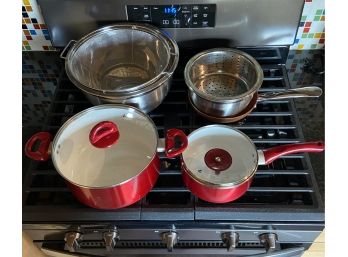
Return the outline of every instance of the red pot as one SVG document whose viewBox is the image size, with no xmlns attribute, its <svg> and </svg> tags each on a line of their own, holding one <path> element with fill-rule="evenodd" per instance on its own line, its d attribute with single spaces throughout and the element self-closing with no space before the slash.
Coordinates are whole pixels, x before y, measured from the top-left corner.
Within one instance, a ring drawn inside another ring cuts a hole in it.
<svg viewBox="0 0 348 257">
<path fill-rule="evenodd" d="M 40 132 L 32 136 L 25 145 L 25 154 L 34 160 L 45 161 L 51 156 L 55 168 L 66 181 L 74 196 L 81 202 L 91 207 L 101 209 L 115 209 L 127 206 L 136 202 L 146 195 L 154 185 L 159 175 L 160 167 L 158 152 L 164 151 L 168 157 L 174 157 L 183 152 L 187 145 L 187 138 L 181 130 L 173 129 L 167 130 L 166 139 L 158 139 L 157 129 L 151 118 L 134 107 L 110 104 L 96 106 L 85 110 L 77 114 L 64 123 L 57 133 L 54 138 L 47 132 Z M 174 148 L 174 139 L 177 135 L 181 140 L 180 148 Z M 37 143 L 39 144 L 38 150 L 32 150 Z"/>
<path fill-rule="evenodd" d="M 294 153 L 305 152 L 320 152 L 324 150 L 324 142 L 311 142 L 279 146 L 263 150 L 257 150 L 254 144 L 249 137 L 240 131 L 224 125 L 210 125 L 198 129 L 192 132 L 188 137 L 188 146 L 181 156 L 182 170 L 183 181 L 189 190 L 195 195 L 203 200 L 214 203 L 226 203 L 237 199 L 243 195 L 248 189 L 256 172 L 258 165 L 265 165 L 272 162 L 281 156 Z"/>
</svg>

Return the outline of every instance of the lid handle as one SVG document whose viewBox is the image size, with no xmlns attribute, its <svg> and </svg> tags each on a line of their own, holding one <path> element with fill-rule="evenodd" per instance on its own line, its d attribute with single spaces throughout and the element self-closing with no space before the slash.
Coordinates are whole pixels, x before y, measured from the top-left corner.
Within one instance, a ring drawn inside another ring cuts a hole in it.
<svg viewBox="0 0 348 257">
<path fill-rule="evenodd" d="M 95 125 L 90 132 L 89 136 L 89 140 L 92 145 L 98 148 L 106 148 L 111 146 L 116 143 L 119 138 L 119 132 L 118 128 L 116 124 L 110 121 L 102 121 Z"/>
<path fill-rule="evenodd" d="M 25 148 L 25 152 L 26 156 L 34 160 L 40 161 L 44 161 L 48 160 L 50 153 L 49 148 L 50 150 L 50 146 L 52 139 L 52 135 L 48 132 L 39 132 L 31 136 L 31 137 L 26 143 Z M 38 143 L 39 143 L 38 147 L 36 151 L 33 150 L 33 147 Z"/>
<path fill-rule="evenodd" d="M 176 129 L 169 129 L 167 132 L 165 142 L 165 152 L 167 156 L 167 157 L 171 158 L 175 157 L 180 154 L 187 148 L 188 142 L 187 136 L 185 134 L 182 130 Z M 181 143 L 179 147 L 177 148 L 175 148 L 175 137 L 177 137 L 180 139 Z"/>
</svg>

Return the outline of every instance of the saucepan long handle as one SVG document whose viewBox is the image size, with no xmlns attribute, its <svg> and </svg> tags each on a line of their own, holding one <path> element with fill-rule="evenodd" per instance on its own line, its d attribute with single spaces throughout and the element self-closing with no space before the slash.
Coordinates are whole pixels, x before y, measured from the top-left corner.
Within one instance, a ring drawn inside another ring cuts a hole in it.
<svg viewBox="0 0 348 257">
<path fill-rule="evenodd" d="M 318 142 L 309 142 L 294 144 L 283 145 L 270 148 L 269 148 L 265 150 L 258 150 L 258 154 L 259 160 L 258 164 L 261 165 L 266 165 L 271 163 L 275 160 L 282 156 L 295 153 L 316 152 L 320 152 L 324 151 L 325 145 L 324 147 L 324 142 L 320 141 L 316 141 Z"/>
<path fill-rule="evenodd" d="M 304 87 L 293 89 L 286 90 L 278 92 L 271 92 L 263 93 L 258 95 L 258 102 L 268 100 L 273 100 L 290 98 L 311 97 L 320 97 L 322 94 L 322 89 L 318 87 L 312 86 L 308 86 L 310 87 Z"/>
</svg>

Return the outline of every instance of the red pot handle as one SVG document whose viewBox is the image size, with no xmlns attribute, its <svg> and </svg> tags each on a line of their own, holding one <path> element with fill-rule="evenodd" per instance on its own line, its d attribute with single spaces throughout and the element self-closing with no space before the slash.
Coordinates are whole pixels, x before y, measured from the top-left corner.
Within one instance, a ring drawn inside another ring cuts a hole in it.
<svg viewBox="0 0 348 257">
<path fill-rule="evenodd" d="M 111 146 L 116 143 L 119 137 L 119 132 L 118 128 L 116 124 L 110 121 L 102 121 L 94 126 L 90 132 L 89 137 L 90 143 L 94 146 L 98 148 L 106 148 Z"/>
<path fill-rule="evenodd" d="M 325 146 L 323 141 L 317 141 L 315 142 L 309 142 L 294 144 L 285 145 L 273 147 L 262 151 L 264 156 L 264 163 L 263 163 L 262 159 L 260 164 L 266 164 L 266 165 L 271 163 L 275 160 L 284 155 L 293 154 L 293 153 L 314 152 L 320 152 L 324 151 Z"/>
<path fill-rule="evenodd" d="M 176 129 L 168 129 L 167 132 L 165 142 L 165 152 L 167 156 L 167 157 L 171 158 L 176 156 L 180 154 L 187 148 L 188 142 L 187 136 L 185 134 L 182 130 Z M 175 137 L 179 137 L 180 138 L 181 144 L 179 148 L 174 148 L 175 146 Z"/>
<path fill-rule="evenodd" d="M 50 154 L 49 151 L 50 145 L 53 137 L 52 136 L 49 132 L 39 132 L 35 134 L 26 142 L 25 147 L 25 152 L 26 156 L 34 160 L 40 161 L 44 161 L 48 160 Z M 35 151 L 34 152 L 32 148 L 38 141 L 40 144 L 37 150 Z"/>
</svg>

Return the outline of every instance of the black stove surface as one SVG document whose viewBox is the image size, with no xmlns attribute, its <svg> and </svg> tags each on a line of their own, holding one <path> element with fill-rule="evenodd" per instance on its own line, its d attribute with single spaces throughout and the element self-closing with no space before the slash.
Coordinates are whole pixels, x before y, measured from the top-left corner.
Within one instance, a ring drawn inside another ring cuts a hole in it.
<svg viewBox="0 0 348 257">
<path fill-rule="evenodd" d="M 245 195 L 233 202 L 224 204 L 214 204 L 203 201 L 192 195 L 184 185 L 181 176 L 179 158 L 171 159 L 161 156 L 162 169 L 158 180 L 155 186 L 143 199 L 129 207 L 112 211 L 105 211 L 93 209 L 80 204 L 73 196 L 66 186 L 64 180 L 56 171 L 51 161 L 43 162 L 31 162 L 25 176 L 23 187 L 23 223 L 102 221 L 120 220 L 127 221 L 149 221 L 153 220 L 200 221 L 214 220 L 219 221 L 310 222 L 324 222 L 324 212 L 310 162 L 307 154 L 294 154 L 281 158 L 266 166 L 259 166 L 251 186 Z M 241 121 L 230 125 L 246 133 L 254 142 L 258 149 L 289 143 L 295 143 L 304 141 L 298 117 L 292 100 L 278 100 L 258 103 L 256 108 L 248 117 Z M 188 101 L 187 90 L 183 76 L 183 71 L 187 60 L 199 50 L 180 51 L 180 62 L 174 74 L 171 90 L 160 106 L 149 114 L 158 128 L 159 137 L 163 137 L 167 129 L 174 127 L 181 129 L 187 134 L 198 128 L 212 123 L 199 116 L 191 107 Z M 56 91 L 43 131 L 49 131 L 54 135 L 63 123 L 73 115 L 91 106 L 84 96 L 69 80 L 63 69 Z M 285 49 L 279 48 L 267 48 L 265 49 L 242 49 L 255 57 L 261 65 L 264 71 L 264 81 L 259 92 L 283 90 L 289 88 L 289 84 L 283 59 Z"/>
</svg>

